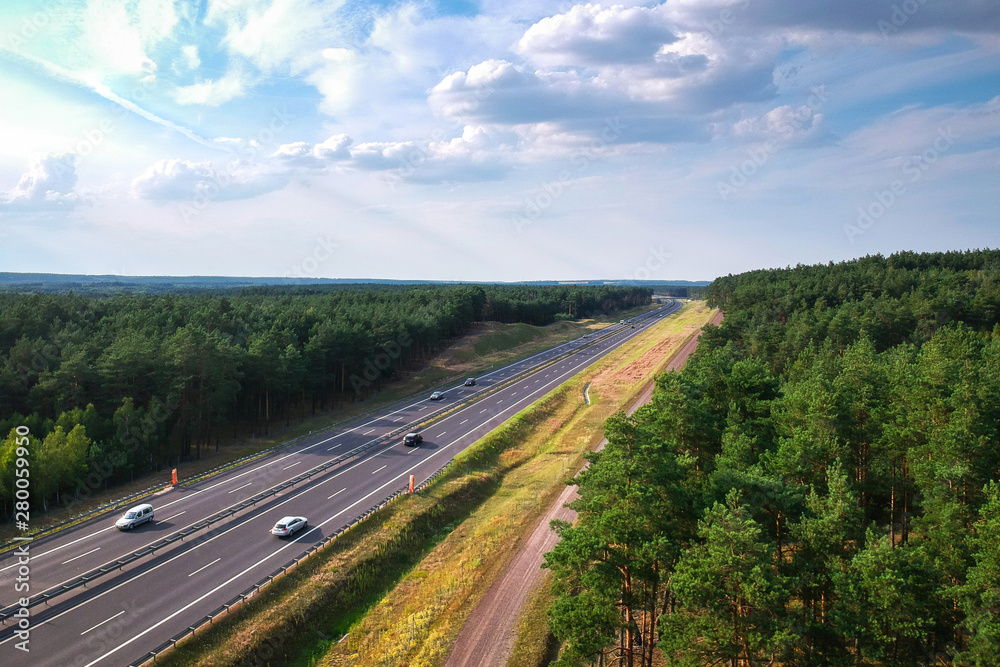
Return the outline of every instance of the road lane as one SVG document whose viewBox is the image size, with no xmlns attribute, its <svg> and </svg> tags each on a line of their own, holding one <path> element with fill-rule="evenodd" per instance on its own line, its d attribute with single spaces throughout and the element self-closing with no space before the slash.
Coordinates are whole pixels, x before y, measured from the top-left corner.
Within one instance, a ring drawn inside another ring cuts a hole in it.
<svg viewBox="0 0 1000 667">
<path fill-rule="evenodd" d="M 218 606 L 287 560 L 353 520 L 361 512 L 405 483 L 410 473 L 424 480 L 450 458 L 546 392 L 666 314 L 654 310 L 653 315 L 634 330 L 627 326 L 594 347 L 591 354 L 570 356 L 546 368 L 541 382 L 517 383 L 515 393 L 509 387 L 462 408 L 435 423 L 435 433 L 418 448 L 406 448 L 397 441 L 364 458 L 328 472 L 242 516 L 230 520 L 189 541 L 146 559 L 129 571 L 38 612 L 34 634 L 45 639 L 45 654 L 23 663 L 10 649 L 10 624 L 0 630 L 0 659 L 6 664 L 87 664 L 77 659 L 81 657 L 107 664 L 125 664 Z M 251 464 L 258 477 L 276 468 L 278 462 L 304 470 L 326 458 L 325 444 L 337 438 L 371 440 L 358 430 L 367 427 L 387 432 L 397 427 L 384 414 L 316 442 L 306 443 L 261 465 Z M 220 494 L 228 496 L 225 505 L 233 505 L 235 492 L 249 493 L 264 488 L 256 479 L 247 486 L 247 470 L 234 469 L 225 480 L 210 480 L 204 487 L 173 491 L 174 499 L 156 507 L 159 514 L 165 506 Z M 267 531 L 276 519 L 288 513 L 310 517 L 310 529 L 278 547 Z M 123 612 L 107 625 L 121 641 L 109 642 L 110 634 L 95 630 L 90 637 L 101 637 L 75 654 L 61 643 L 91 627 L 95 621 Z M 86 546 L 78 555 L 95 548 L 94 536 L 134 537 L 91 527 L 92 532 L 69 541 Z M 388 414 L 416 419 L 426 407 L 424 399 L 410 402 Z M 483 376 L 480 392 L 496 384 L 501 373 L 520 372 L 524 361 Z M 240 572 L 206 593 L 205 576 L 191 576 L 204 566 L 208 578 Z M 196 501 L 184 511 L 199 516 L 209 509 Z M 534 355 L 534 365 L 559 354 L 559 350 Z M 327 484 L 336 478 L 348 482 L 332 493 Z M 446 443 L 444 439 L 449 432 L 463 433 Z M 445 405 L 453 400 L 446 395 L 459 392 L 446 389 Z"/>
</svg>

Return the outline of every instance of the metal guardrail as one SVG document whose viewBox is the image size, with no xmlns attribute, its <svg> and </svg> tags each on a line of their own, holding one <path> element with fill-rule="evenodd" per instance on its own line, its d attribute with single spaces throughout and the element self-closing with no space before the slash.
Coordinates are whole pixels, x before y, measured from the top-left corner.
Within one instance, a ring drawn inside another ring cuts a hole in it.
<svg viewBox="0 0 1000 667">
<path fill-rule="evenodd" d="M 197 522 L 188 527 L 114 561 L 109 562 L 57 587 L 30 598 L 27 605 L 12 605 L 0 611 L 0 622 L 5 621 L 23 606 L 29 608 L 48 602 L 54 598 L 88 584 L 100 577 L 110 573 L 173 544 L 218 522 L 232 517 L 240 512 L 303 482 L 344 462 L 360 455 L 413 428 L 412 423 L 393 430 L 355 449 L 340 455 L 297 476 Z M 530 375 L 574 354 L 621 332 L 619 330 L 597 338 L 554 357 L 545 363 L 517 374 L 483 391 L 478 392 L 455 404 L 446 406 L 429 414 L 416 427 L 424 426 L 466 406 L 504 389 Z M 302 439 L 301 437 L 287 443 L 241 459 L 241 464 L 259 458 L 269 452 Z M 232 467 L 238 463 L 233 462 L 224 468 Z M 314 433 L 304 437 L 311 437 Z"/>
<path fill-rule="evenodd" d="M 398 429 L 350 451 L 340 455 L 293 478 L 274 486 L 232 506 L 218 512 L 160 540 L 118 559 L 109 562 L 55 588 L 30 598 L 27 605 L 13 605 L 0 611 L 0 621 L 5 621 L 23 606 L 30 608 L 49 601 L 58 596 L 90 583 L 95 579 L 110 573 L 142 558 L 150 555 L 214 524 L 234 516 L 238 513 L 301 483 L 346 461 L 361 455 L 371 449 L 377 447 L 403 430 Z"/>
<path fill-rule="evenodd" d="M 139 667 L 155 660 L 162 654 L 176 646 L 179 641 L 195 635 L 198 630 L 213 623 L 215 619 L 225 615 L 235 607 L 254 597 L 264 588 L 296 567 L 309 557 L 322 550 L 376 512 L 385 507 L 405 493 L 407 487 L 402 487 L 382 501 L 374 505 L 356 518 L 352 522 L 311 547 L 299 557 L 293 558 L 228 601 L 205 615 L 200 619 L 136 660 L 130 663 L 129 667 Z M 453 465 L 453 461 L 449 461 L 414 488 L 414 493 L 418 493 L 427 487 Z"/>
<path fill-rule="evenodd" d="M 230 517 L 310 478 L 382 444 L 413 427 L 405 425 L 280 484 L 192 525 L 187 528 L 129 555 L 82 575 L 73 581 L 39 595 L 29 601 L 29 608 L 81 586 L 178 541 L 217 522 Z M 229 611 L 232 606 L 244 602 L 293 567 L 327 545 L 396 498 L 404 491 L 405 486 L 360 515 L 349 525 L 308 549 L 300 556 L 290 561 L 240 594 L 148 653 L 132 665 L 144 664 L 189 635 L 193 634 L 206 623 L 211 623 L 215 617 Z M 460 408 L 478 401 L 544 368 L 622 332 L 618 330 L 596 338 L 555 357 L 544 364 L 518 374 L 484 392 L 479 392 L 460 402 L 432 413 L 419 424 L 430 423 Z M 341 422 L 244 458 L 240 462 L 256 459 L 278 449 L 286 447 L 303 439 L 333 429 L 345 422 Z M 421 483 L 414 492 L 425 488 L 451 465 L 450 460 Z M 0 621 L 4 621 L 22 606 L 18 605 L 0 611 Z M 231 462 L 215 470 L 204 474 L 195 479 L 203 479 L 239 463 Z M 385 405 L 344 421 L 355 421 L 369 413 L 385 410 Z M 119 505 L 135 499 L 136 493 L 131 497 L 117 501 L 113 505 Z"/>
<path fill-rule="evenodd" d="M 357 517 L 350 523 L 319 542 L 311 546 L 301 555 L 288 561 L 228 601 L 136 660 L 130 663 L 129 667 L 138 667 L 155 660 L 160 655 L 174 647 L 178 642 L 190 636 L 194 636 L 196 631 L 208 624 L 213 623 L 216 618 L 225 615 L 233 608 L 255 597 L 261 590 L 292 570 L 308 558 L 326 547 L 378 511 L 385 507 L 405 492 L 407 487 L 402 487 L 385 499 L 374 505 Z"/>
<path fill-rule="evenodd" d="M 263 458 L 270 454 L 294 445 L 304 440 L 341 427 L 353 422 L 382 411 L 395 404 L 389 404 L 376 407 L 257 452 L 226 463 L 182 481 L 178 486 L 188 486 L 245 463 Z M 55 532 L 98 516 L 114 509 L 130 505 L 136 501 L 153 495 L 172 485 L 164 482 L 109 502 L 87 511 L 23 536 L 32 540 Z M 453 375 L 428 389 L 432 391 L 444 389 L 465 375 Z M 24 543 L 25 539 L 15 539 L 0 545 L 1 554 Z M 492 372 L 501 368 L 519 363 L 523 360 L 488 367 L 481 372 Z M 614 334 L 608 334 L 587 343 L 574 351 L 581 349 L 606 338 Z M 395 403 L 402 403 L 412 399 L 404 398 Z M 586 334 L 574 340 L 579 340 L 591 334 Z M 488 394 L 476 394 L 477 398 Z"/>
<path fill-rule="evenodd" d="M 304 560 L 329 545 L 342 535 L 397 498 L 405 491 L 403 487 L 359 516 L 347 526 L 339 530 L 321 542 L 311 547 L 301 556 L 289 561 L 224 604 L 204 616 L 198 621 L 175 635 L 130 664 L 129 667 L 139 667 L 155 660 L 160 655 L 174 647 L 180 641 L 190 636 L 194 636 L 197 630 L 208 624 L 214 623 L 215 618 L 225 615 L 234 607 L 245 602 L 255 596 L 265 587 L 298 565 Z M 453 460 L 448 462 L 415 487 L 414 493 L 423 490 L 453 465 Z M 511 381 L 519 381 L 526 374 L 521 374 Z M 574 349 L 571 353 L 588 346 L 590 344 Z M 488 394 L 476 394 L 477 399 Z M 560 360 L 570 353 L 555 358 Z M 591 342 L 603 340 L 606 336 Z M 510 385 L 506 381 L 503 386 Z M 530 372 L 536 372 L 537 367 Z"/>
</svg>

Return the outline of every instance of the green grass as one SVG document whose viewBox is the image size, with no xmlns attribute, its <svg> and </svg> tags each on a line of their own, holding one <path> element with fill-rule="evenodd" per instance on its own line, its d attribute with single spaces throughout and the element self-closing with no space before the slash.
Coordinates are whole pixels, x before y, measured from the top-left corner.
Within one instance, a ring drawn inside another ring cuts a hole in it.
<svg viewBox="0 0 1000 667">
<path fill-rule="evenodd" d="M 559 642 L 549 631 L 547 611 L 556 597 L 551 593 L 552 574 L 546 571 L 537 587 L 532 591 L 523 608 L 518 623 L 517 635 L 507 667 L 543 667 L 558 658 Z"/>
<path fill-rule="evenodd" d="M 475 344 L 473 348 L 474 356 L 482 357 L 497 352 L 507 350 L 555 333 L 563 333 L 576 328 L 564 322 L 560 322 L 544 327 L 534 326 L 523 323 L 508 325 L 502 329 L 483 335 Z"/>
<path fill-rule="evenodd" d="M 381 666 L 383 655 L 408 656 L 411 667 L 439 664 L 468 614 L 514 552 L 521 537 L 529 531 L 582 462 L 582 455 L 600 440 L 602 420 L 639 389 L 631 384 L 610 386 L 591 395 L 599 403 L 614 395 L 604 406 L 585 406 L 579 391 L 586 381 L 619 363 L 613 354 L 529 407 L 459 456 L 448 472 L 419 494 L 399 499 L 270 586 L 257 597 L 156 661 L 167 666 L 259 664 L 302 666 L 323 665 Z M 669 319 L 626 345 L 619 353 L 626 356 L 677 326 Z M 544 655 L 554 647 L 546 632 L 523 639 L 535 654 Z M 532 598 L 532 605 L 546 605 Z"/>
</svg>

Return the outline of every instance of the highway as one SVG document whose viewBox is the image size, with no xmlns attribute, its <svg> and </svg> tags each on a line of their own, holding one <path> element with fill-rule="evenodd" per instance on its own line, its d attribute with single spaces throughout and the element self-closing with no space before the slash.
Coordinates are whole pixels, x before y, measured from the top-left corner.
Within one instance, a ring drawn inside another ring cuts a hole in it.
<svg viewBox="0 0 1000 667">
<path fill-rule="evenodd" d="M 6 619 L 0 627 L 0 665 L 128 665 L 293 558 L 299 556 L 405 485 L 412 474 L 418 484 L 501 423 L 653 323 L 681 308 L 675 300 L 624 325 L 612 326 L 477 377 L 476 387 L 448 387 L 441 402 L 423 396 L 403 400 L 336 430 L 323 432 L 197 483 L 179 486 L 147 499 L 155 507 L 155 520 L 130 532 L 119 532 L 113 525 L 118 513 L 101 515 L 30 543 L 30 595 L 34 598 L 204 520 L 210 516 L 360 447 L 369 449 L 187 537 L 170 544 L 31 609 L 29 653 L 15 648 L 24 638 L 16 635 L 17 618 Z M 23 593 L 14 592 L 20 566 L 16 551 L 0 555 L 0 606 L 9 612 Z M 278 519 L 288 514 L 307 516 L 310 526 L 287 540 L 274 537 L 267 532 Z M 420 429 L 425 441 L 418 447 L 403 447 L 400 436 L 385 436 L 421 423 L 438 409 L 452 407 L 449 411 Z"/>
</svg>

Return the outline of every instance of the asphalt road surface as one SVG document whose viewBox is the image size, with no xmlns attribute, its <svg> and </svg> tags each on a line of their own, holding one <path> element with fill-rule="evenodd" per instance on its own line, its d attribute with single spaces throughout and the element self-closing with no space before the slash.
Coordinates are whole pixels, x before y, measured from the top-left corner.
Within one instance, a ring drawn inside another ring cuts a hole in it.
<svg viewBox="0 0 1000 667">
<path fill-rule="evenodd" d="M 30 543 L 30 596 L 35 596 L 63 585 L 276 485 L 393 432 L 425 421 L 424 415 L 482 394 L 481 398 L 447 414 L 420 429 L 425 441 L 418 447 L 405 447 L 398 436 L 210 527 L 30 610 L 28 652 L 22 651 L 24 635 L 17 636 L 18 618 L 12 618 L 0 624 L 0 665 L 59 666 L 128 665 L 308 549 L 350 523 L 368 509 L 406 485 L 411 474 L 418 484 L 504 421 L 645 328 L 681 307 L 672 301 L 624 326 L 614 325 L 479 377 L 476 386 L 449 388 L 440 402 L 422 396 L 399 402 L 337 430 L 328 431 L 190 486 L 177 487 L 151 498 L 155 520 L 127 533 L 113 527 L 118 514 L 106 514 Z M 15 591 L 24 555 L 9 551 L 0 557 L 0 606 L 9 611 L 25 593 Z M 308 517 L 309 527 L 286 540 L 269 535 L 270 528 L 285 514 Z M 524 372 L 528 374 L 513 384 L 497 389 Z"/>
</svg>

